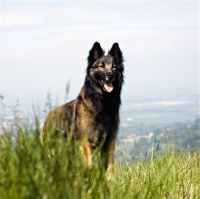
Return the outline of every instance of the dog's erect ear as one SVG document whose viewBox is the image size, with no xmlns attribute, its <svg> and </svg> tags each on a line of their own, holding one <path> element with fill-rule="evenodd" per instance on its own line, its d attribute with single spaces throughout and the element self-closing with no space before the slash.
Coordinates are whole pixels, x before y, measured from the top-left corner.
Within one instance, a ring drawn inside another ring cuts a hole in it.
<svg viewBox="0 0 200 199">
<path fill-rule="evenodd" d="M 103 56 L 104 52 L 100 45 L 101 44 L 97 42 L 96 41 L 93 45 L 92 49 L 89 51 L 88 62 L 88 64 L 92 64 L 98 59 L 102 56 Z"/>
<path fill-rule="evenodd" d="M 115 58 L 117 61 L 123 62 L 123 56 L 118 44 L 119 43 L 114 43 L 108 54 Z"/>
</svg>

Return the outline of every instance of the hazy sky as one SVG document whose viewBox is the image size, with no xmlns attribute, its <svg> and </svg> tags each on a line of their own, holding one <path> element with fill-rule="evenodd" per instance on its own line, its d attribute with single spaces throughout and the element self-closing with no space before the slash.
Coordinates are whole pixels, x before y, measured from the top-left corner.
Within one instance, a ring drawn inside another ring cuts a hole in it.
<svg viewBox="0 0 200 199">
<path fill-rule="evenodd" d="M 103 0 L 99 1 L 85 0 L 64 1 L 52 0 L 18 0 L 0 0 L 0 93 L 4 93 L 6 103 L 13 103 L 17 98 L 23 103 L 39 101 L 43 101 L 46 97 L 47 92 L 50 92 L 54 97 L 58 96 L 63 103 L 67 82 L 70 82 L 70 93 L 69 98 L 72 99 L 77 96 L 84 81 L 85 71 L 87 64 L 86 58 L 94 42 L 98 41 L 106 52 L 109 50 L 114 42 L 118 42 L 120 47 L 123 52 L 125 60 L 125 84 L 123 90 L 123 97 L 133 97 L 137 95 L 143 96 L 157 93 L 165 91 L 169 93 L 182 91 L 183 92 L 198 92 L 199 82 L 199 1 L 191 0 L 164 0 L 160 1 L 136 0 L 133 1 L 129 0 Z"/>
</svg>

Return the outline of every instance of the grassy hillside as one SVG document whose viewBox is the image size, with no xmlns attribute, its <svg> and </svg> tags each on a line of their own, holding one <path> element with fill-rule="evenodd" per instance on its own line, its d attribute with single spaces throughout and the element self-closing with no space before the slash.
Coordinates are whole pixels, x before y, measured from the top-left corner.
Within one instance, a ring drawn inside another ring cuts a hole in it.
<svg viewBox="0 0 200 199">
<path fill-rule="evenodd" d="M 96 153 L 93 168 L 89 171 L 83 164 L 82 159 L 77 148 L 78 143 L 72 143 L 70 139 L 66 142 L 59 140 L 55 143 L 50 141 L 49 146 L 45 150 L 41 145 L 39 141 L 39 129 L 37 125 L 35 130 L 23 129 L 19 128 L 17 137 L 13 139 L 7 131 L 6 136 L 0 136 L 0 199 L 25 199 L 38 198 L 42 199 L 69 198 L 77 199 L 82 198 L 112 198 L 116 199 L 129 198 L 187 198 L 196 199 L 200 198 L 200 153 L 198 150 L 192 154 L 188 154 L 182 153 L 176 154 L 172 151 L 154 159 L 152 153 L 152 158 L 147 162 L 140 162 L 132 163 L 125 160 L 123 164 L 115 163 L 115 173 L 111 181 L 107 180 L 105 171 L 101 166 L 101 161 L 98 157 L 98 153 Z"/>
</svg>

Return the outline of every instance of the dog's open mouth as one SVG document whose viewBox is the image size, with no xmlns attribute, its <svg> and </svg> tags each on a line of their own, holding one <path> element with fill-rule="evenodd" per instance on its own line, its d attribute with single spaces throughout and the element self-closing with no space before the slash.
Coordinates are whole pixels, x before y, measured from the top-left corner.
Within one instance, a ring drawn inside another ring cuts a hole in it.
<svg viewBox="0 0 200 199">
<path fill-rule="evenodd" d="M 113 90 L 113 86 L 112 81 L 110 81 L 102 80 L 103 87 L 104 91 L 109 92 L 111 92 Z"/>
</svg>

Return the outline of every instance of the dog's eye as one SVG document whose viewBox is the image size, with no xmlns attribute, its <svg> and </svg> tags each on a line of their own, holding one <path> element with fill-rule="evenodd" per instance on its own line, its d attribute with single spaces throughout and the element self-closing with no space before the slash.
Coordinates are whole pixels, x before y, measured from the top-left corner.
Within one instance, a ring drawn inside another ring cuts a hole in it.
<svg viewBox="0 0 200 199">
<path fill-rule="evenodd" d="M 104 64 L 102 63 L 97 67 L 102 68 L 104 68 Z"/>
<path fill-rule="evenodd" d="M 112 68 L 113 66 L 113 68 L 117 68 L 115 64 L 113 64 Z"/>
</svg>

